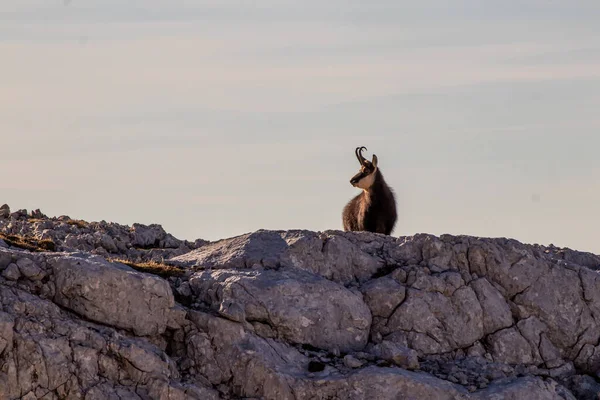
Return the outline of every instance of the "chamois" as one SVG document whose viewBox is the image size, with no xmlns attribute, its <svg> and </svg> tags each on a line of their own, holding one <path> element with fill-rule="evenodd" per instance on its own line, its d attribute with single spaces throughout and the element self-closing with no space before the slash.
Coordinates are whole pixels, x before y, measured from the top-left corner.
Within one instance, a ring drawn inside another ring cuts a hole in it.
<svg viewBox="0 0 600 400">
<path fill-rule="evenodd" d="M 397 216 L 395 200 L 394 194 L 391 189 L 386 183 L 378 165 L 377 155 L 373 154 L 372 161 L 369 161 L 362 156 L 363 149 L 367 150 L 365 146 L 355 148 L 355 154 L 361 166 L 359 172 L 351 178 L 350 182 L 353 186 L 363 190 L 361 193 L 348 202 L 343 211 L 342 215 L 344 231 L 366 231 L 386 234 L 389 235 L 392 231 L 396 222 Z"/>
</svg>

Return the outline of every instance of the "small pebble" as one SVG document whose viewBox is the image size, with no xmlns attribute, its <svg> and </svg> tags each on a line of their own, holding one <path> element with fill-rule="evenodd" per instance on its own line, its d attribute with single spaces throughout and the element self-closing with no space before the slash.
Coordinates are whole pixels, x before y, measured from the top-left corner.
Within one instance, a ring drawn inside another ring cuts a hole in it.
<svg viewBox="0 0 600 400">
<path fill-rule="evenodd" d="M 21 274 L 18 267 L 15 263 L 12 263 L 7 266 L 7 268 L 2 272 L 2 276 L 9 280 L 13 280 L 14 281 L 18 280 L 21 276 Z"/>
<path fill-rule="evenodd" d="M 363 364 L 363 362 L 356 358 L 351 355 L 346 355 L 344 358 L 344 364 L 349 368 L 358 368 L 362 366 Z"/>
</svg>

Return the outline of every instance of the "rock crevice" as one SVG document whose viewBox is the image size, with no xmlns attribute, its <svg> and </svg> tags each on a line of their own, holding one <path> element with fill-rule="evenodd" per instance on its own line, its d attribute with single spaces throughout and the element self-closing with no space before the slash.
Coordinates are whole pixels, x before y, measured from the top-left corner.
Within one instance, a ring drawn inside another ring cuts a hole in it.
<svg viewBox="0 0 600 400">
<path fill-rule="evenodd" d="M 230 399 L 245 398 L 282 399 L 418 399 L 594 399 L 600 392 L 600 333 L 597 318 L 600 313 L 600 256 L 551 246 L 527 245 L 511 239 L 421 235 L 399 238 L 362 232 L 259 231 L 212 243 L 178 241 L 157 225 L 127 227 L 44 216 L 38 209 L 33 215 L 0 207 L 0 233 L 55 240 L 58 252 L 24 250 L 6 242 L 0 242 L 0 399 Z M 183 272 L 165 279 L 110 261 L 118 256 L 128 260 L 159 260 L 184 268 Z"/>
</svg>

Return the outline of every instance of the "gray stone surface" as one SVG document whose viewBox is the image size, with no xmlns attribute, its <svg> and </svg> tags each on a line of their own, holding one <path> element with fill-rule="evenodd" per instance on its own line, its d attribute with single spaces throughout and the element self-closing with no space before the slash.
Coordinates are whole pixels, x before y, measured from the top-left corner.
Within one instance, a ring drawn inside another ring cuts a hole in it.
<svg viewBox="0 0 600 400">
<path fill-rule="evenodd" d="M 7 218 L 10 216 L 11 212 L 10 211 L 10 207 L 6 204 L 2 204 L 4 205 L 0 206 L 0 218 Z"/>
<path fill-rule="evenodd" d="M 377 358 L 390 361 L 403 368 L 412 370 L 419 369 L 418 355 L 416 351 L 397 344 L 396 343 L 384 340 L 380 343 L 373 346 L 369 351 Z"/>
<path fill-rule="evenodd" d="M 384 266 L 384 260 L 360 250 L 360 246 L 344 236 L 330 232 L 318 233 L 307 231 L 261 231 L 256 232 L 208 244 L 186 254 L 171 258 L 170 261 L 182 265 L 209 268 L 250 268 L 257 265 L 267 268 L 288 267 L 307 271 L 334 281 L 345 284 L 367 281 Z M 382 239 L 382 235 L 364 233 Z"/>
<path fill-rule="evenodd" d="M 364 296 L 365 303 L 367 304 L 374 316 L 379 317 L 389 318 L 394 311 L 402 302 L 406 296 L 406 288 L 395 280 L 388 277 L 384 277 L 382 278 L 374 279 L 361 286 L 361 290 Z"/>
<path fill-rule="evenodd" d="M 473 290 L 462 283 L 462 278 L 459 282 L 451 283 L 449 287 L 447 281 L 436 276 L 422 275 L 415 283 L 419 288 L 409 288 L 405 299 L 401 306 L 397 308 L 381 331 L 384 336 L 388 335 L 394 340 L 407 345 L 423 354 L 442 353 L 470 346 L 483 337 L 483 311 Z M 454 284 L 460 285 L 457 289 Z"/>
<path fill-rule="evenodd" d="M 530 345 L 527 341 L 516 328 L 512 327 L 497 332 L 489 336 L 488 341 L 491 347 L 490 351 L 495 361 L 511 364 L 531 364 L 533 361 L 532 349 Z"/>
<path fill-rule="evenodd" d="M 574 375 L 568 379 L 566 383 L 568 388 L 570 389 L 575 397 L 580 400 L 598 400 L 600 393 L 600 383 L 595 379 L 590 376 L 584 375 Z"/>
<path fill-rule="evenodd" d="M 144 338 L 129 337 L 113 328 L 94 324 L 77 318 L 51 302 L 19 289 L 7 287 L 0 281 L 0 384 L 0 399 L 32 398 L 57 399 L 93 398 L 102 399 L 142 398 L 163 399 L 218 399 L 219 395 L 211 388 L 203 385 L 188 383 L 190 390 L 182 383 L 176 365 L 162 349 Z M 205 395 L 192 395 L 193 389 Z"/>
<path fill-rule="evenodd" d="M 345 356 L 344 357 L 344 363 L 347 367 L 352 368 L 358 368 L 364 365 L 364 362 L 360 360 L 349 354 Z"/>
<path fill-rule="evenodd" d="M 551 380 L 543 380 L 539 378 L 530 377 L 502 383 L 494 384 L 474 396 L 474 399 L 481 400 L 521 400 L 525 399 L 530 400 L 575 400 L 574 396 L 555 382 Z"/>
<path fill-rule="evenodd" d="M 46 275 L 45 273 L 35 262 L 28 258 L 20 258 L 16 263 L 21 274 L 27 278 L 33 280 L 39 280 L 43 279 Z"/>
<path fill-rule="evenodd" d="M 244 320 L 250 322 L 254 321 L 266 324 L 276 333 L 277 337 L 293 343 L 306 344 L 329 350 L 338 349 L 342 351 L 361 350 L 367 343 L 371 321 L 371 315 L 360 294 L 354 293 L 342 286 L 313 274 L 292 269 L 268 270 L 255 270 L 249 271 L 229 269 L 200 272 L 190 278 L 190 286 L 199 299 L 229 319 L 240 322 Z"/>
<path fill-rule="evenodd" d="M 326 379 L 309 384 L 302 382 L 296 390 L 297 398 L 308 399 L 321 398 L 319 399 L 335 398 L 353 400 L 373 399 L 384 400 L 395 400 L 399 398 L 412 399 L 461 400 L 469 399 L 468 393 L 464 388 L 419 372 L 408 371 L 397 368 L 380 368 L 371 366 L 352 374 L 344 381 L 336 379 Z"/>
<path fill-rule="evenodd" d="M 490 334 L 504 328 L 512 326 L 513 320 L 509 304 L 499 291 L 484 278 L 472 280 L 471 286 L 475 292 L 478 299 L 482 307 L 483 315 L 484 334 Z"/>
<path fill-rule="evenodd" d="M 233 379 L 233 394 L 237 396 L 271 399 L 325 399 L 329 398 L 352 399 L 397 399 L 400 393 L 407 398 L 450 399 L 467 399 L 467 391 L 461 387 L 423 373 L 406 371 L 398 368 L 381 368 L 372 366 L 360 369 L 354 369 L 343 375 L 328 366 L 321 372 L 316 373 L 311 377 L 306 372 L 307 358 L 294 349 L 269 339 L 261 339 L 245 331 L 239 323 L 218 318 L 208 314 L 193 312 L 189 317 L 198 331 L 188 343 L 188 354 L 194 354 L 200 373 L 213 384 Z"/>
<path fill-rule="evenodd" d="M 420 235 L 401 238 L 357 232 L 260 231 L 213 243 L 178 241 L 157 225 L 126 226 L 103 222 L 72 221 L 69 217 L 47 218 L 42 212 L 19 212 L 0 220 L 0 232 L 55 240 L 61 253 L 32 253 L 12 247 L 0 248 L 0 399 L 10 399 L 295 399 L 541 399 L 597 399 L 600 368 L 600 285 L 598 256 L 550 246 L 526 245 L 510 239 Z M 166 280 L 108 261 L 104 258 L 156 259 L 172 257 L 173 263 L 195 268 L 187 274 Z"/>
<path fill-rule="evenodd" d="M 166 258 L 187 253 L 208 243 L 200 238 L 193 242 L 178 239 L 168 233 L 158 224 L 145 225 L 141 224 L 134 224 L 130 226 L 102 221 L 98 222 L 89 222 L 72 219 L 66 216 L 48 218 L 39 210 L 34 210 L 30 216 L 24 209 L 2 218 L 3 212 L 0 207 L 0 232 L 9 235 L 32 237 L 53 241 L 58 251 L 66 251 L 70 252 L 81 251 L 90 252 L 112 258 L 126 259 L 132 261 L 161 261 Z"/>
<path fill-rule="evenodd" d="M 19 268 L 16 264 L 12 263 L 6 267 L 2 273 L 2 276 L 7 279 L 10 280 L 14 281 L 18 280 L 21 276 L 21 274 Z"/>
<path fill-rule="evenodd" d="M 61 256 L 50 260 L 55 278 L 56 291 L 54 301 L 90 320 L 104 323 L 117 327 L 131 330 L 138 335 L 151 335 L 162 334 L 166 328 L 170 310 L 175 305 L 172 291 L 167 282 L 155 276 L 137 272 L 121 264 L 111 264 L 105 261 L 93 260 L 87 257 L 67 257 Z"/>
</svg>

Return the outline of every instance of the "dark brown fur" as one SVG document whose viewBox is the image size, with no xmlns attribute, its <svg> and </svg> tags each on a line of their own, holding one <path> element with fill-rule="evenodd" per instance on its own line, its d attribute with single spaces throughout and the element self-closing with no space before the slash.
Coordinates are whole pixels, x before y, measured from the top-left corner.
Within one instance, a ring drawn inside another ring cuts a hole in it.
<svg viewBox="0 0 600 400">
<path fill-rule="evenodd" d="M 391 189 L 386 183 L 380 170 L 377 168 L 375 172 L 375 178 L 373 184 L 349 201 L 345 207 L 342 214 L 343 222 L 343 227 L 345 231 L 366 231 L 386 234 L 390 235 L 396 223 L 397 217 L 395 197 Z M 352 178 L 351 183 L 355 183 L 375 168 L 371 162 L 363 159 L 361 171 L 356 176 Z"/>
</svg>

